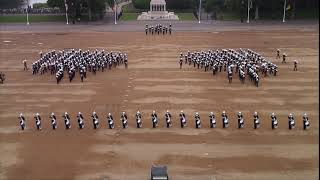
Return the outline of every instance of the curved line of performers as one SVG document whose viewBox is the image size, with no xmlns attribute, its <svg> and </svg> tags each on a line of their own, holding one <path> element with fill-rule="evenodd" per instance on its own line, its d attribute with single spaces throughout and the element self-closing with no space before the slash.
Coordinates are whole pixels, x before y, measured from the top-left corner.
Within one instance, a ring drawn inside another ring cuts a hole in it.
<svg viewBox="0 0 320 180">
<path fill-rule="evenodd" d="M 158 34 L 157 35 L 163 34 L 164 35 L 169 33 L 171 36 L 172 32 L 172 26 L 170 23 L 169 27 L 161 24 L 156 24 L 155 26 L 146 24 L 145 29 L 145 34 L 147 35 L 149 34 L 154 35 Z"/>
<path fill-rule="evenodd" d="M 91 72 L 95 75 L 98 70 L 104 72 L 105 69 L 111 69 L 112 67 L 116 67 L 122 64 L 124 64 L 127 69 L 128 61 L 127 54 L 119 52 L 106 52 L 103 50 L 96 50 L 91 52 L 88 50 L 86 51 L 70 49 L 72 50 L 64 50 L 56 52 L 57 51 L 53 50 L 43 55 L 41 52 L 40 58 L 32 64 L 32 71 L 33 75 L 38 74 L 44 74 L 50 71 L 50 74 L 56 76 L 57 84 L 61 81 L 64 76 L 64 72 L 68 72 L 69 80 L 71 83 L 72 81 L 78 71 L 82 82 L 87 76 L 87 71 Z"/>
<path fill-rule="evenodd" d="M 213 76 L 219 72 L 223 71 L 227 72 L 227 76 L 229 83 L 232 83 L 232 78 L 234 73 L 238 73 L 239 78 L 242 83 L 245 83 L 245 79 L 248 74 L 249 79 L 254 85 L 258 87 L 260 78 L 259 71 L 265 77 L 269 75 L 277 76 L 278 69 L 277 65 L 268 60 L 256 52 L 249 49 L 240 49 L 237 51 L 233 49 L 224 49 L 213 51 L 212 50 L 206 51 L 197 51 L 191 53 L 189 50 L 184 56 L 181 52 L 179 62 L 181 70 L 184 61 L 185 64 L 192 65 L 193 63 L 193 67 L 197 67 L 199 69 L 204 69 L 204 71 L 212 70 Z"/>
<path fill-rule="evenodd" d="M 227 128 L 231 124 L 227 114 L 224 110 L 221 115 L 222 125 L 223 128 Z M 261 120 L 257 112 L 254 112 L 253 117 L 253 126 L 255 130 L 261 126 Z M 156 112 L 152 111 L 151 117 L 152 127 L 155 128 L 159 126 L 159 119 Z M 184 112 L 182 110 L 179 115 L 180 124 L 181 128 L 187 127 L 187 118 Z M 85 127 L 84 118 L 83 114 L 80 111 L 77 115 L 77 120 L 79 129 L 83 129 Z M 164 115 L 167 129 L 172 126 L 172 116 L 168 109 Z M 66 111 L 63 116 L 64 120 L 64 124 L 66 129 L 71 129 L 71 119 L 69 114 Z M 91 116 L 94 129 L 98 128 L 100 123 L 98 114 L 94 111 Z M 210 111 L 209 116 L 210 128 L 214 128 L 217 127 L 217 122 L 215 114 Z M 126 112 L 122 112 L 120 117 L 123 129 L 128 127 L 128 117 Z M 244 128 L 245 120 L 243 114 L 239 111 L 237 115 L 238 121 L 238 129 Z M 291 112 L 288 116 L 288 125 L 289 129 L 295 128 L 296 124 L 294 115 Z M 111 113 L 106 116 L 108 127 L 112 130 L 115 126 L 115 121 Z M 273 112 L 270 117 L 271 117 L 271 125 L 272 129 L 278 128 L 278 120 L 276 115 Z M 135 115 L 137 128 L 142 128 L 142 115 L 139 110 Z M 40 114 L 36 113 L 34 117 L 35 121 L 36 128 L 41 131 L 41 122 L 42 120 Z M 21 112 L 18 117 L 21 129 L 24 130 L 26 127 L 26 119 Z M 307 114 L 303 113 L 303 129 L 305 130 L 310 127 L 310 122 Z M 201 120 L 200 116 L 197 111 L 194 116 L 195 128 L 201 128 Z M 52 128 L 55 130 L 57 127 L 57 116 L 53 113 L 51 113 L 50 116 Z"/>
</svg>

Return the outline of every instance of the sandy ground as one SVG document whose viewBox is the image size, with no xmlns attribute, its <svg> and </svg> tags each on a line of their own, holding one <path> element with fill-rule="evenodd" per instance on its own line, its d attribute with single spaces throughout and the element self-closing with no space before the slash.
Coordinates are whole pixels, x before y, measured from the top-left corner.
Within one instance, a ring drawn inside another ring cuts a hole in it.
<svg viewBox="0 0 320 180">
<path fill-rule="evenodd" d="M 62 33 L 46 32 L 39 33 L 2 31 L 0 38 L 0 70 L 6 72 L 7 80 L 0 87 L 0 179 L 128 179 L 132 180 L 148 179 L 151 164 L 163 164 L 168 166 L 170 178 L 179 180 L 194 179 L 204 180 L 233 179 L 319 179 L 319 150 L 318 146 L 319 128 L 319 48 L 318 44 L 319 29 L 306 30 L 290 30 L 239 31 L 207 33 L 203 32 L 177 32 L 171 36 L 145 36 L 143 32 L 90 32 Z M 57 86 L 54 77 L 48 74 L 41 76 L 32 76 L 30 72 L 23 72 L 22 61 L 25 57 L 29 63 L 38 57 L 38 51 L 60 50 L 66 48 L 121 50 L 129 55 L 129 66 L 127 70 L 121 67 L 103 73 L 99 72 L 96 76 L 90 74 L 83 84 L 78 77 L 72 84 L 65 80 Z M 179 53 L 188 51 L 239 47 L 252 49 L 271 59 L 279 65 L 279 76 L 262 78 L 260 87 L 256 88 L 249 82 L 242 84 L 236 78 L 232 84 L 228 84 L 225 74 L 212 75 L 185 65 L 180 71 L 178 64 Z M 225 109 L 231 118 L 231 128 L 222 129 L 219 115 L 218 128 L 210 130 L 208 116 L 210 111 L 220 114 Z M 186 129 L 179 129 L 177 115 L 183 109 L 191 121 Z M 80 131 L 76 127 L 75 115 L 79 110 L 85 114 L 86 128 Z M 154 109 L 161 115 L 160 127 L 156 129 L 151 128 L 150 112 Z M 97 130 L 93 130 L 89 114 L 94 110 L 98 112 L 102 126 Z M 258 130 L 253 130 L 251 121 L 253 111 L 258 111 L 262 119 L 262 127 Z M 244 112 L 247 124 L 245 128 L 240 130 L 236 128 L 236 111 Z M 64 130 L 61 116 L 64 111 L 68 111 L 72 118 L 72 130 Z M 165 128 L 163 114 L 167 108 L 173 113 L 174 123 L 171 129 Z M 289 131 L 287 127 L 287 115 L 291 112 L 295 113 L 298 123 L 296 129 Z M 288 54 L 288 64 L 282 64 L 275 57 L 275 48 L 280 48 Z M 144 128 L 135 129 L 134 114 L 138 109 L 143 112 Z M 112 130 L 107 129 L 105 116 L 111 111 L 116 117 L 116 129 Z M 271 131 L 269 115 L 274 111 L 280 120 L 280 127 L 276 131 Z M 27 117 L 27 130 L 23 132 L 19 130 L 17 115 L 22 111 Z M 124 130 L 120 128 L 120 112 L 124 110 L 129 114 L 129 128 Z M 43 116 L 43 130 L 39 132 L 35 130 L 33 115 L 38 112 Z M 51 130 L 48 116 L 52 111 L 59 115 L 57 131 Z M 191 116 L 198 110 L 202 118 L 203 128 L 196 130 Z M 302 114 L 305 112 L 309 114 L 312 127 L 307 131 L 302 131 Z M 299 59 L 298 72 L 293 71 L 293 59 Z"/>
</svg>

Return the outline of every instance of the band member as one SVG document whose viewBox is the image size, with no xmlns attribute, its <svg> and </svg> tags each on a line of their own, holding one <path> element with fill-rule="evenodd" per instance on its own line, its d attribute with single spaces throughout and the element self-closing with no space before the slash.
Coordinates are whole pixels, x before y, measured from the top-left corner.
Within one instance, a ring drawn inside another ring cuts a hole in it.
<svg viewBox="0 0 320 180">
<path fill-rule="evenodd" d="M 277 49 L 277 59 L 280 59 L 280 49 Z"/>
<path fill-rule="evenodd" d="M 284 52 L 283 55 L 282 63 L 286 63 L 286 58 L 287 56 Z"/>
<path fill-rule="evenodd" d="M 294 60 L 294 71 L 297 71 L 297 67 L 298 61 L 296 60 Z"/>
<path fill-rule="evenodd" d="M 27 60 L 23 60 L 24 70 L 24 71 L 28 71 L 27 62 Z"/>
</svg>

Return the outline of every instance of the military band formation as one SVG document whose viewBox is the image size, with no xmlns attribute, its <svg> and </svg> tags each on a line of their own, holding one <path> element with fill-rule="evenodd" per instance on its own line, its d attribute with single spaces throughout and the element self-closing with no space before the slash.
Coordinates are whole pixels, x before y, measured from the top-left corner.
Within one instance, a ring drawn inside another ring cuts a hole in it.
<svg viewBox="0 0 320 180">
<path fill-rule="evenodd" d="M 78 73 L 82 83 L 87 76 L 87 71 L 91 72 L 95 75 L 99 71 L 103 72 L 108 69 L 111 70 L 111 69 L 124 64 L 126 69 L 128 65 L 128 59 L 127 54 L 120 52 L 107 52 L 103 50 L 88 51 L 83 51 L 80 49 L 76 50 L 71 48 L 70 50 L 66 50 L 58 51 L 52 50 L 45 54 L 40 53 L 40 59 L 36 60 L 32 65 L 32 75 L 40 74 L 41 75 L 50 72 L 51 75 L 55 75 L 57 83 L 58 85 L 64 77 L 64 73 L 67 72 L 69 80 L 69 82 L 72 82 L 76 75 Z M 23 62 L 24 66 L 24 70 L 28 70 L 27 64 L 25 60 Z"/>
<path fill-rule="evenodd" d="M 232 83 L 234 74 L 238 73 L 238 77 L 241 83 L 245 83 L 246 76 L 258 88 L 261 77 L 266 77 L 271 75 L 276 76 L 278 71 L 278 66 L 256 52 L 249 49 L 240 49 L 239 50 L 229 49 L 203 51 L 187 52 L 186 54 L 180 53 L 179 65 L 181 70 L 184 63 L 199 69 L 203 69 L 205 71 L 212 71 L 213 76 L 222 71 L 227 72 L 227 78 L 229 83 Z M 119 52 L 105 52 L 104 50 L 86 51 L 72 49 L 70 50 L 64 50 L 56 52 L 55 50 L 50 51 L 44 55 L 40 52 L 40 59 L 39 59 L 32 63 L 32 71 L 33 75 L 38 74 L 44 74 L 50 70 L 51 75 L 55 75 L 58 85 L 64 76 L 64 72 L 67 72 L 70 83 L 75 77 L 78 71 L 82 83 L 87 76 L 87 71 L 91 72 L 95 75 L 98 70 L 103 72 L 107 69 L 111 70 L 114 67 L 124 64 L 126 69 L 128 66 L 128 59 L 127 54 Z M 149 32 L 155 32 L 151 29 L 160 29 L 164 26 L 160 24 L 155 26 L 155 28 L 146 25 L 147 29 L 146 34 Z M 298 61 L 293 59 L 294 71 L 298 71 Z M 5 79 L 5 74 L 0 71 L 0 83 L 3 83 Z M 27 60 L 23 60 L 24 71 L 28 71 Z M 282 63 L 287 63 L 286 59 L 287 57 L 286 53 L 283 53 L 282 58 Z M 280 49 L 277 49 L 276 59 L 280 59 Z M 164 32 L 161 30 L 157 31 L 157 33 Z"/>
<path fill-rule="evenodd" d="M 227 72 L 227 78 L 229 83 L 232 83 L 233 75 L 237 73 L 241 83 L 245 83 L 246 76 L 253 84 L 258 87 L 261 76 L 265 77 L 271 75 L 276 76 L 278 71 L 277 65 L 273 63 L 269 60 L 257 53 L 249 49 L 241 49 L 237 50 L 231 49 L 223 49 L 221 50 L 198 51 L 192 52 L 188 51 L 186 54 L 180 53 L 180 61 L 179 59 L 180 68 L 181 70 L 184 60 L 184 64 L 192 65 L 198 69 L 202 69 L 206 72 L 207 71 L 212 71 L 213 76 L 222 71 Z"/>
<path fill-rule="evenodd" d="M 112 114 L 108 113 L 106 117 L 106 124 L 109 129 L 115 129 L 115 120 Z M 71 116 L 66 111 L 62 116 L 64 123 L 65 129 L 71 129 Z M 92 124 L 94 129 L 98 129 L 100 124 L 98 113 L 94 112 L 91 114 Z M 154 110 L 151 115 L 152 128 L 158 128 L 160 120 L 156 112 Z M 227 128 L 230 124 L 230 120 L 226 112 L 224 110 L 221 115 L 222 125 L 223 128 Z M 128 128 L 128 117 L 125 111 L 120 114 L 120 119 L 123 130 L 124 129 Z M 76 115 L 77 119 L 77 124 L 79 129 L 85 128 L 85 122 L 83 114 L 80 112 Z M 253 120 L 253 128 L 256 129 L 261 126 L 261 120 L 257 112 L 254 112 L 252 120 Z M 208 116 L 209 118 L 210 128 L 217 128 L 217 122 L 215 114 L 211 111 Z M 242 112 L 238 112 L 237 117 L 237 124 L 239 129 L 244 128 L 245 120 Z M 173 125 L 172 121 L 172 117 L 171 113 L 167 110 L 164 116 L 166 127 L 169 128 Z M 179 115 L 180 127 L 183 128 L 187 126 L 187 118 L 185 113 L 182 110 Z M 39 113 L 36 113 L 34 117 L 35 121 L 35 125 L 37 130 L 42 130 L 42 119 Z M 302 117 L 302 125 L 304 130 L 307 130 L 310 126 L 310 122 L 307 114 L 305 112 Z M 49 117 L 51 121 L 51 125 L 53 130 L 57 129 L 58 125 L 57 117 L 55 113 L 51 113 Z M 292 112 L 288 116 L 288 127 L 291 131 L 291 129 L 295 128 L 296 124 L 295 118 Z M 136 123 L 136 128 L 142 128 L 142 113 L 138 110 L 135 115 Z M 279 125 L 277 117 L 275 113 L 271 113 L 271 128 L 274 129 L 278 128 Z M 201 120 L 199 112 L 195 112 L 194 117 L 194 124 L 197 129 L 201 128 Z M 18 118 L 20 124 L 21 130 L 25 130 L 26 126 L 26 119 L 22 113 L 20 113 Z"/>
<path fill-rule="evenodd" d="M 167 35 L 169 33 L 170 36 L 172 33 L 172 25 L 170 22 L 169 27 L 161 24 L 151 25 L 146 24 L 145 29 L 145 34 L 148 35 L 148 34 L 151 35 Z"/>
</svg>

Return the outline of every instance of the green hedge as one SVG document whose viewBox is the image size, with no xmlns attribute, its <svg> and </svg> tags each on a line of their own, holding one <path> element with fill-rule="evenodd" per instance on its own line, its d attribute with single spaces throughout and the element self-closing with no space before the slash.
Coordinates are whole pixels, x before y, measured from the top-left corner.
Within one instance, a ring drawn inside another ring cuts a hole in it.
<svg viewBox="0 0 320 180">
<path fill-rule="evenodd" d="M 176 13 L 174 14 L 178 15 L 179 19 L 183 21 L 190 21 L 197 20 L 193 13 Z"/>
<path fill-rule="evenodd" d="M 140 13 L 123 13 L 121 17 L 120 16 L 120 20 L 127 21 L 132 21 L 137 20 L 137 18 L 139 14 Z"/>
</svg>

